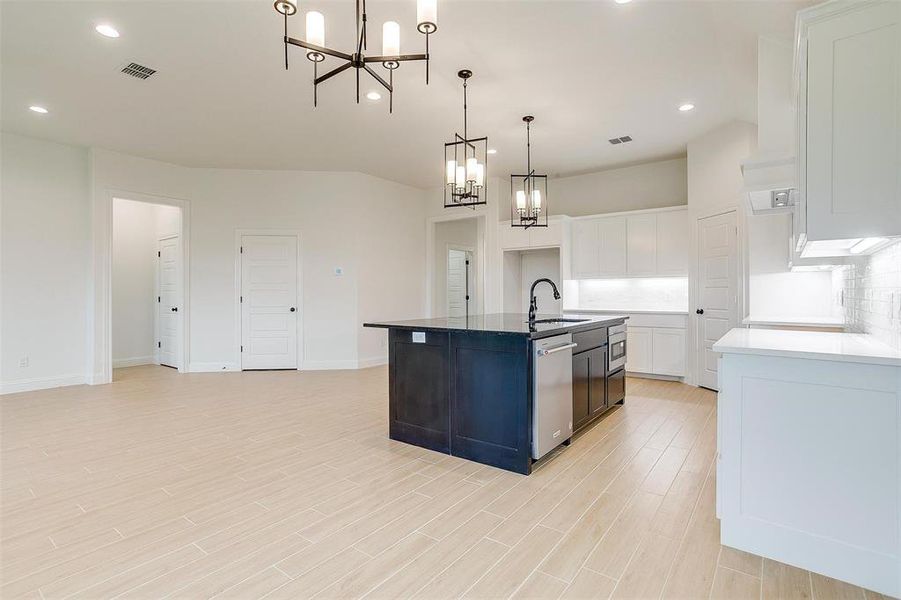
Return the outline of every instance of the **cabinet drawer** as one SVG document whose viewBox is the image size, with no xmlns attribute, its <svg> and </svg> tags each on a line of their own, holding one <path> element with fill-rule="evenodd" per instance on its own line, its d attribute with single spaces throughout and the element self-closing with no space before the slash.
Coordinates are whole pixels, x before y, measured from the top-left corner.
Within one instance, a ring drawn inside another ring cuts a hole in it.
<svg viewBox="0 0 901 600">
<path fill-rule="evenodd" d="M 598 347 L 607 343 L 608 335 L 608 329 L 605 327 L 573 334 L 573 342 L 578 345 L 573 349 L 574 353 L 580 353 Z"/>
</svg>

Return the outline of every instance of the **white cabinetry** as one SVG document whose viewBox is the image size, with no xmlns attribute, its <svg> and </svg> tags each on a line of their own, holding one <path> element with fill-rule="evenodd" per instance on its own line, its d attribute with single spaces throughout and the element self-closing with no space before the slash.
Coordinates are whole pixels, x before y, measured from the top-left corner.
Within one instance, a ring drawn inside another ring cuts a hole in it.
<svg viewBox="0 0 901 600">
<path fill-rule="evenodd" d="M 901 179 L 897 175 L 901 161 L 901 56 L 901 1 L 830 2 L 799 12 L 796 66 L 798 86 L 800 192 L 799 228 L 810 241 L 901 235 Z"/>
<path fill-rule="evenodd" d="M 577 279 L 670 276 L 686 276 L 688 269 L 688 256 L 687 241 L 689 236 L 687 210 L 681 207 L 676 209 L 641 211 L 616 215 L 575 219 L 572 225 L 572 276 Z"/>
<path fill-rule="evenodd" d="M 499 222 L 499 242 L 502 250 L 518 250 L 534 248 L 559 247 L 563 245 L 567 235 L 568 217 L 551 217 L 548 221 L 548 227 L 535 227 L 525 228 L 512 226 L 510 221 Z"/>
<path fill-rule="evenodd" d="M 656 269 L 658 275 L 669 276 L 688 276 L 688 250 L 689 228 L 688 214 L 687 210 L 674 210 L 657 213 L 656 242 Z"/>
<path fill-rule="evenodd" d="M 657 214 L 642 214 L 627 217 L 627 271 L 630 276 L 652 276 L 656 275 L 657 257 Z"/>
<path fill-rule="evenodd" d="M 654 328 L 652 336 L 652 368 L 650 372 L 663 375 L 682 376 L 685 371 L 685 329 Z"/>
<path fill-rule="evenodd" d="M 646 327 L 632 327 L 627 325 L 627 359 L 626 368 L 628 372 L 648 373 L 652 373 L 653 363 L 653 329 Z"/>
</svg>

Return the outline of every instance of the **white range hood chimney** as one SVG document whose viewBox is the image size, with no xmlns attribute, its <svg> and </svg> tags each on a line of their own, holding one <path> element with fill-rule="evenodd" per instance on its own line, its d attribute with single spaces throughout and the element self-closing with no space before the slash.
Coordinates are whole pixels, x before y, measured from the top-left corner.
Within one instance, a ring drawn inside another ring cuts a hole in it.
<svg viewBox="0 0 901 600">
<path fill-rule="evenodd" d="M 775 212 L 789 212 L 794 204 L 798 186 L 797 179 L 797 160 L 793 153 L 794 119 L 791 90 L 793 51 L 790 43 L 761 36 L 758 40 L 758 152 L 742 163 L 743 181 L 743 191 L 754 214 L 765 214 Z"/>
</svg>

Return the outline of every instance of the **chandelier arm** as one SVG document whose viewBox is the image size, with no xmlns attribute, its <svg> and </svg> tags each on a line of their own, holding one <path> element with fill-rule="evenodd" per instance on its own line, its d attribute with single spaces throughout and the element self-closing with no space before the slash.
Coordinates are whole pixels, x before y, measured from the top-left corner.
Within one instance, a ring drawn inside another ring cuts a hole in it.
<svg viewBox="0 0 901 600">
<path fill-rule="evenodd" d="M 364 64 L 363 67 L 366 71 L 390 92 L 392 92 L 392 85 L 387 82 L 376 72 L 372 68 L 366 64 Z"/>
<path fill-rule="evenodd" d="M 288 37 L 287 32 L 287 11 L 284 15 L 284 41 L 285 39 L 284 45 L 285 65 L 285 69 L 288 70 L 288 45 L 287 41 Z"/>
<path fill-rule="evenodd" d="M 367 49 L 367 23 L 366 4 L 366 0 L 362 0 L 362 49 L 365 50 Z"/>
<path fill-rule="evenodd" d="M 349 54 L 326 47 L 313 44 L 294 38 L 288 37 L 286 36 L 285 41 L 286 43 L 301 47 L 306 49 L 328 55 L 348 61 L 353 60 L 353 56 Z"/>
<path fill-rule="evenodd" d="M 429 45 L 429 37 L 430 33 L 427 31 L 425 34 L 426 39 L 425 48 L 426 73 L 426 84 L 429 85 L 430 73 Z"/>
<path fill-rule="evenodd" d="M 403 54 L 405 55 L 383 56 L 369 56 L 363 57 L 363 63 L 380 62 L 388 62 L 392 61 L 396 62 L 411 61 L 428 60 L 428 54 Z"/>
<path fill-rule="evenodd" d="M 346 70 L 352 66 L 352 62 L 348 62 L 330 71 L 319 77 L 314 80 L 314 84 L 317 85 L 338 74 Z"/>
</svg>

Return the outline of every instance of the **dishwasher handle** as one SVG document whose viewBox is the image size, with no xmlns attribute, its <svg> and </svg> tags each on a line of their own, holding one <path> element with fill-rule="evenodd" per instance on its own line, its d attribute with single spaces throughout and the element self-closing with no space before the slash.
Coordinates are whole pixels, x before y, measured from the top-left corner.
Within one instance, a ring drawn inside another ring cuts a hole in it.
<svg viewBox="0 0 901 600">
<path fill-rule="evenodd" d="M 540 356 L 545 356 L 559 352 L 569 349 L 577 347 L 578 343 L 567 343 L 547 349 L 542 348 L 538 350 L 537 354 Z"/>
</svg>

